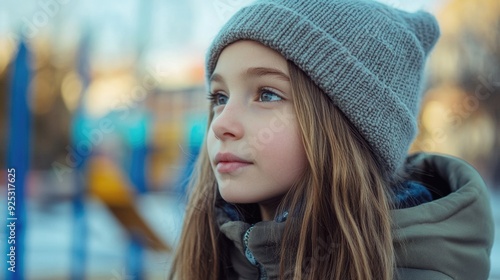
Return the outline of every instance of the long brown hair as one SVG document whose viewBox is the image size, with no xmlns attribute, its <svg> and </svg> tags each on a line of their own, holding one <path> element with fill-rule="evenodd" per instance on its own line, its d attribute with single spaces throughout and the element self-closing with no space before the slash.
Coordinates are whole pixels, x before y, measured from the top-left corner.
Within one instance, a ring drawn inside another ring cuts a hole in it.
<svg viewBox="0 0 500 280">
<path fill-rule="evenodd" d="M 283 198 L 276 212 L 281 213 L 286 210 L 289 214 L 278 252 L 280 259 L 280 274 L 282 279 L 392 279 L 394 268 L 394 255 L 392 241 L 388 183 L 385 175 L 365 140 L 322 91 L 292 62 L 288 62 L 295 110 L 308 162 L 308 168 L 302 177 Z M 226 260 L 224 240 L 217 227 L 215 209 L 217 198 L 217 184 L 208 159 L 205 141 L 191 181 L 192 189 L 180 242 L 172 266 L 170 279 L 187 279 L 191 280 L 224 279 L 224 267 L 231 260 Z M 209 124 L 213 117 L 212 112 L 209 117 Z"/>
</svg>

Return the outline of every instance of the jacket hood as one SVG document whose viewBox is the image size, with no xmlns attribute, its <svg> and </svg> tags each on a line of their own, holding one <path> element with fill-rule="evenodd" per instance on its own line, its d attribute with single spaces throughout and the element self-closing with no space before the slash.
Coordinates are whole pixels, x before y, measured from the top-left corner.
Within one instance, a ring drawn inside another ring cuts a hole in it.
<svg viewBox="0 0 500 280">
<path fill-rule="evenodd" d="M 431 192 L 434 200 L 408 208 L 391 210 L 394 227 L 394 244 L 397 268 L 395 278 L 408 280 L 417 279 L 450 279 L 479 280 L 488 278 L 490 266 L 490 253 L 493 241 L 493 220 L 486 186 L 477 171 L 467 163 L 457 158 L 442 155 L 421 153 L 413 155 L 406 160 L 406 168 L 409 173 L 409 179 L 421 183 Z M 236 220 L 227 209 L 217 208 L 217 219 L 221 233 L 229 240 L 227 251 L 232 267 L 229 272 L 228 279 L 277 279 L 279 274 L 279 258 L 277 253 L 285 223 L 273 221 L 264 221 L 251 225 L 245 222 Z M 248 249 L 258 263 L 257 265 L 250 263 L 248 256 Z M 319 248 L 320 252 L 331 252 L 336 248 L 329 248 L 326 243 L 324 248 Z M 268 278 L 258 278 L 263 268 Z"/>
<path fill-rule="evenodd" d="M 430 190 L 434 197 L 433 201 L 409 208 L 392 210 L 392 215 L 395 226 L 394 241 L 399 277 L 404 279 L 488 279 L 490 264 L 490 254 L 494 236 L 493 232 L 494 226 L 489 199 L 486 187 L 482 179 L 476 170 L 464 161 L 453 157 L 441 155 L 417 154 L 407 159 L 407 167 L 411 170 L 411 179 L 422 183 Z"/>
</svg>

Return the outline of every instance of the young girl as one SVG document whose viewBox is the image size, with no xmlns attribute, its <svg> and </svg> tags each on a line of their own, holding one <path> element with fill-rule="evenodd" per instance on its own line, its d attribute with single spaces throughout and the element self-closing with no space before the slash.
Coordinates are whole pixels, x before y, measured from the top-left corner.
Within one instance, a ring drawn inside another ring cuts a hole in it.
<svg viewBox="0 0 500 280">
<path fill-rule="evenodd" d="M 206 71 L 211 105 L 207 135 L 191 183 L 193 188 L 179 246 L 172 267 L 170 279 L 488 279 L 489 257 L 493 236 L 493 223 L 484 184 L 477 172 L 461 160 L 439 155 L 419 154 L 406 158 L 409 147 L 417 132 L 417 118 L 425 60 L 440 34 L 435 19 L 426 12 L 408 13 L 368 0 L 332 0 L 324 1 L 262 0 L 242 9 L 222 28 L 208 52 Z"/>
</svg>

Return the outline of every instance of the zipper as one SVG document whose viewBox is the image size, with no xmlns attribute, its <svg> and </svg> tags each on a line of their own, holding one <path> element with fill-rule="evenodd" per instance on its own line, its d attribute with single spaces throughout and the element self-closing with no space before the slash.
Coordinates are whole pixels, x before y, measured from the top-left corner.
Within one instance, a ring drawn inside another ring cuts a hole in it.
<svg viewBox="0 0 500 280">
<path fill-rule="evenodd" d="M 267 280 L 267 274 L 264 267 L 257 261 L 248 246 L 250 232 L 253 230 L 254 226 L 253 223 L 246 231 L 243 237 L 244 244 L 245 250 L 245 256 L 250 263 L 258 268 L 259 272 L 259 280 Z"/>
</svg>

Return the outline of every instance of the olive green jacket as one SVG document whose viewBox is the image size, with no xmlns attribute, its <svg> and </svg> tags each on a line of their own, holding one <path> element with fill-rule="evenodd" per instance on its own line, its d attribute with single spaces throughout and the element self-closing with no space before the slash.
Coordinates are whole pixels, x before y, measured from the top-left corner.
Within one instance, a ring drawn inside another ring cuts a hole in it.
<svg viewBox="0 0 500 280">
<path fill-rule="evenodd" d="M 490 266 L 490 253 L 493 241 L 493 220 L 486 187 L 478 172 L 463 161 L 453 157 L 431 154 L 417 154 L 408 158 L 407 166 L 411 172 L 410 178 L 426 186 L 433 194 L 433 201 L 409 208 L 392 210 L 392 215 L 395 226 L 394 239 L 397 266 L 395 279 L 408 280 L 480 280 L 488 278 Z M 273 252 L 279 242 L 284 223 L 269 221 L 257 222 L 249 232 L 250 224 L 231 219 L 225 210 L 217 209 L 217 215 L 220 231 L 228 239 L 227 254 L 230 264 L 223 269 L 227 271 L 226 279 L 278 279 L 279 271 L 279 259 Z M 317 255 L 334 252 L 335 248 L 326 244 L 318 249 Z M 257 263 L 252 264 L 247 257 L 249 252 Z"/>
</svg>

